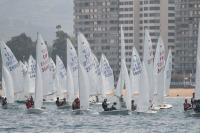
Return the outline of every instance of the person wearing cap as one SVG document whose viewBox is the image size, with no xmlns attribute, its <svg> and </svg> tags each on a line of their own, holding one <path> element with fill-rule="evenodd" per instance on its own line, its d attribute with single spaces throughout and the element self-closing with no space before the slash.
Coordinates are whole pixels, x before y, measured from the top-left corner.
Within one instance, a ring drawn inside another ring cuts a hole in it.
<svg viewBox="0 0 200 133">
<path fill-rule="evenodd" d="M 184 111 L 186 111 L 192 109 L 191 106 L 192 105 L 187 102 L 187 99 L 185 99 L 185 103 L 183 104 L 184 106 Z"/>
<path fill-rule="evenodd" d="M 116 106 L 117 104 L 118 103 L 114 102 L 110 109 L 111 110 L 117 110 Z"/>
<path fill-rule="evenodd" d="M 102 102 L 102 107 L 104 110 L 105 111 L 109 111 L 108 106 L 107 99 L 104 99 L 103 104 Z"/>
</svg>

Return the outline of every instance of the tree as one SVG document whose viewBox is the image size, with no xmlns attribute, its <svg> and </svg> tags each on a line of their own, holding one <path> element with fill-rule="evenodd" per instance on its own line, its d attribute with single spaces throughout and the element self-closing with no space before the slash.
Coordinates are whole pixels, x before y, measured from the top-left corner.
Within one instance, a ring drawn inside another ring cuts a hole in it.
<svg viewBox="0 0 200 133">
<path fill-rule="evenodd" d="M 6 43 L 10 48 L 14 54 L 16 56 L 17 60 L 23 60 L 21 61 L 28 60 L 29 56 L 32 55 L 33 55 L 34 58 L 36 53 L 35 47 L 36 49 L 36 43 L 32 41 L 33 40 L 24 33 L 23 33 L 18 36 L 12 37 L 11 40 L 10 40 Z"/>
<path fill-rule="evenodd" d="M 69 38 L 68 34 L 63 31 L 61 25 L 57 25 L 56 28 L 57 29 L 56 34 L 56 39 L 54 40 L 52 52 L 52 57 L 55 62 L 56 55 L 58 55 L 62 60 L 65 66 L 66 66 L 66 61 L 67 63 L 66 58 L 66 39 Z"/>
</svg>

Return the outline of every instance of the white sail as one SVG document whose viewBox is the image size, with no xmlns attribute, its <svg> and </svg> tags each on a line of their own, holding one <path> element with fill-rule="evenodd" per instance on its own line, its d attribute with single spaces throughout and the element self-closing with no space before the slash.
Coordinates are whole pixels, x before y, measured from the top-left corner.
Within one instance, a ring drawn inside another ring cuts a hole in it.
<svg viewBox="0 0 200 133">
<path fill-rule="evenodd" d="M 164 96 L 164 75 L 165 59 L 165 53 L 164 44 L 161 37 L 160 37 L 158 41 L 158 42 L 155 55 L 154 64 L 155 84 L 155 92 L 154 92 L 156 95 L 154 101 L 154 103 L 158 105 L 163 104 Z"/>
<path fill-rule="evenodd" d="M 17 94 L 22 92 L 24 90 L 21 88 L 21 84 L 19 84 L 19 80 L 18 76 L 19 72 L 19 64 L 16 58 L 9 47 L 2 41 L 0 42 L 1 46 L 1 50 L 2 62 L 2 66 L 5 66 L 10 73 L 13 81 L 14 88 L 14 92 L 17 96 Z M 7 84 L 6 81 L 5 84 Z"/>
<path fill-rule="evenodd" d="M 67 66 L 67 98 L 69 99 L 66 99 L 70 102 L 74 102 L 73 101 L 76 97 L 74 90 L 74 81 L 73 83 L 74 79 L 73 81 L 73 75 L 70 68 Z"/>
<path fill-rule="evenodd" d="M 125 85 L 124 81 L 125 77 L 124 79 L 124 70 L 123 65 L 124 67 L 123 63 L 127 64 L 126 63 L 125 54 L 125 45 L 124 34 L 122 24 L 121 27 L 121 31 L 120 29 L 121 33 L 121 67 L 119 76 L 116 89 L 116 94 L 118 97 L 122 95 L 122 91 L 124 88 L 124 83 Z"/>
<path fill-rule="evenodd" d="M 148 79 L 148 75 L 144 62 L 142 65 L 142 71 L 140 83 L 140 92 L 138 100 L 137 108 L 137 112 L 146 112 L 148 111 L 150 106 L 149 101 L 149 92 L 150 88 Z"/>
<path fill-rule="evenodd" d="M 145 28 L 144 44 L 143 60 L 143 61 L 147 70 L 149 81 L 150 90 L 149 93 L 150 97 L 149 97 L 151 101 L 153 101 L 154 89 L 155 89 L 154 84 L 154 80 L 153 75 L 154 77 L 153 70 L 154 70 L 153 51 L 151 38 L 149 34 L 149 31 L 146 29 Z"/>
<path fill-rule="evenodd" d="M 130 74 L 131 90 L 131 94 L 133 94 L 132 97 L 134 100 L 136 105 L 138 100 L 140 89 L 140 82 L 142 70 L 142 63 L 141 63 L 139 55 L 136 49 L 134 48 L 136 47 L 133 47 L 132 54 L 131 63 Z"/>
<path fill-rule="evenodd" d="M 64 93 L 68 92 L 67 91 L 67 82 L 66 84 L 67 78 L 67 73 L 64 65 L 62 61 L 59 56 L 56 56 L 56 72 L 57 88 L 57 96 L 64 97 Z"/>
<path fill-rule="evenodd" d="M 49 94 L 48 98 L 53 99 L 57 96 L 55 96 L 56 90 L 56 66 L 53 60 L 51 59 L 53 58 L 50 58 L 49 63 Z"/>
<path fill-rule="evenodd" d="M 172 54 L 170 49 L 169 51 L 166 63 L 164 73 L 164 82 L 165 92 L 164 93 L 166 97 L 168 95 L 170 86 L 171 80 L 172 64 Z"/>
<path fill-rule="evenodd" d="M 102 84 L 101 88 L 102 86 L 102 94 L 104 97 L 109 94 L 112 94 L 113 93 L 114 85 L 114 77 L 112 68 L 111 68 L 107 59 L 105 55 L 102 55 L 100 62 L 101 74 L 102 79 L 101 80 Z"/>
<path fill-rule="evenodd" d="M 47 83 L 43 81 L 45 80 L 43 79 L 47 78 L 48 74 L 48 72 L 47 74 L 49 67 L 48 69 L 49 65 L 49 59 L 47 47 L 41 35 L 39 34 L 38 33 L 38 38 L 36 46 L 36 78 L 35 85 L 36 83 L 35 88 L 36 86 L 35 91 L 35 102 L 34 107 L 37 109 L 41 109 L 41 108 L 43 101 L 43 93 L 44 93 L 43 91 L 47 85 L 44 85 Z"/>
<path fill-rule="evenodd" d="M 87 40 L 82 33 L 78 33 L 78 38 L 79 54 L 78 52 L 79 56 L 79 63 L 86 69 L 86 73 L 87 72 L 90 79 L 90 81 L 92 81 L 94 77 L 94 71 L 95 73 L 93 58 L 92 52 L 90 48 L 89 44 Z M 97 93 L 96 89 L 96 85 L 92 82 L 90 82 L 90 95 L 96 95 Z"/>
<path fill-rule="evenodd" d="M 98 60 L 96 56 L 92 53 L 93 57 L 94 68 L 95 70 L 93 75 L 94 83 L 93 81 L 94 85 L 92 86 L 96 86 L 96 93 L 97 95 L 101 93 L 102 92 L 101 87 L 102 89 L 101 84 L 102 86 L 101 81 L 101 74 L 100 65 Z"/>
<path fill-rule="evenodd" d="M 131 87 L 133 94 L 137 95 L 139 92 L 139 83 L 142 71 L 142 64 L 138 53 L 136 49 L 134 48 L 136 47 L 133 47 L 132 54 L 131 62 L 130 77 L 131 83 Z"/>
<path fill-rule="evenodd" d="M 26 97 L 25 97 L 27 93 L 26 81 L 25 77 L 26 79 L 25 74 L 27 71 L 27 66 L 26 65 L 28 64 L 23 64 L 20 60 L 19 62 L 19 69 L 18 73 L 19 83 L 23 91 L 20 93 L 18 93 L 18 98 L 16 99 L 21 100 L 25 100 Z"/>
<path fill-rule="evenodd" d="M 2 73 L 3 79 L 5 84 L 3 88 L 4 94 L 7 99 L 7 102 L 10 103 L 14 103 L 14 87 L 12 78 L 10 73 L 6 67 L 4 65 L 2 69 L 3 70 Z"/>
<path fill-rule="evenodd" d="M 78 75 L 78 57 L 75 49 L 73 45 L 69 39 L 67 39 L 67 65 L 72 73 L 73 77 L 74 87 L 74 92 L 77 97 L 79 93 Z"/>
<path fill-rule="evenodd" d="M 196 99 L 200 99 L 200 22 L 199 24 L 198 35 L 198 39 L 197 54 L 196 69 L 196 80 L 195 83 L 196 81 L 195 92 L 195 97 Z"/>
<path fill-rule="evenodd" d="M 123 75 L 124 79 L 124 80 L 126 91 L 126 103 L 127 109 L 131 110 L 131 104 L 132 96 L 131 98 L 132 93 L 131 89 L 130 78 L 128 72 L 128 68 L 127 70 L 126 64 L 124 61 L 122 64 L 122 67 L 124 71 L 124 77 Z"/>
<path fill-rule="evenodd" d="M 89 82 L 89 78 L 87 72 L 84 67 L 80 64 L 79 67 L 80 67 L 79 70 L 79 85 L 80 91 L 79 89 L 80 95 L 79 93 L 80 101 L 80 109 L 87 110 L 89 107 L 89 85 L 90 87 Z"/>
<path fill-rule="evenodd" d="M 28 79 L 27 83 L 28 81 L 28 93 L 30 94 L 34 94 L 35 92 L 35 85 L 36 71 L 36 63 L 35 59 L 31 56 L 30 55 L 28 62 L 27 78 Z"/>
<path fill-rule="evenodd" d="M 121 67 L 120 74 L 117 87 L 116 90 L 116 94 L 117 96 L 121 96 L 123 93 L 122 91 L 125 87 L 126 91 L 126 101 L 127 109 L 131 110 L 131 97 L 132 91 L 131 93 L 130 79 L 126 65 L 125 49 L 125 45 L 124 36 L 123 28 L 121 25 Z"/>
</svg>

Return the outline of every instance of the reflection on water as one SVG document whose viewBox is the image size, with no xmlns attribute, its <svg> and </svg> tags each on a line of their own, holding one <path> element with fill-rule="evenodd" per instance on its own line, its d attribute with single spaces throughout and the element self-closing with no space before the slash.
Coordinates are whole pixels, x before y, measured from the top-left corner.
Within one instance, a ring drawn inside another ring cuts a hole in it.
<svg viewBox="0 0 200 133">
<path fill-rule="evenodd" d="M 113 116 L 93 114 L 89 115 L 72 115 L 70 110 L 58 110 L 55 105 L 45 105 L 47 109 L 45 113 L 39 115 L 27 114 L 24 105 L 19 105 L 19 107 L 15 109 L 11 109 L 5 110 L 0 108 L 0 132 L 57 132 L 55 133 L 64 132 L 84 132 L 88 133 L 89 132 L 93 133 L 100 132 L 131 132 L 129 133 L 138 132 L 148 132 L 146 133 L 153 132 L 159 133 L 166 132 L 175 132 L 173 133 L 182 132 L 200 132 L 200 117 L 193 117 L 183 112 L 183 107 L 182 107 L 184 99 L 178 99 L 172 98 L 174 99 L 166 99 L 167 102 L 173 105 L 173 108 L 168 110 L 163 110 L 156 114 L 134 114 L 126 116 Z M 101 110 L 101 107 L 93 107 L 95 111 Z"/>
</svg>

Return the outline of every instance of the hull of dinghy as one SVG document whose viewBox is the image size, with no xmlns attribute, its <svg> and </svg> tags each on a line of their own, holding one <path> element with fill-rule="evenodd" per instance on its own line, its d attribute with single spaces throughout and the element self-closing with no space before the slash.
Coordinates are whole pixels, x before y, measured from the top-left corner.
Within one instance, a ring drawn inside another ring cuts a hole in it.
<svg viewBox="0 0 200 133">
<path fill-rule="evenodd" d="M 88 109 L 89 110 L 77 109 L 76 110 L 72 110 L 72 114 L 77 115 L 87 114 L 90 113 L 90 110 Z"/>
<path fill-rule="evenodd" d="M 99 113 L 102 115 L 128 115 L 129 114 L 129 110 L 114 110 L 112 111 L 103 111 Z"/>
<path fill-rule="evenodd" d="M 69 109 L 73 107 L 70 105 L 64 105 L 62 106 L 57 106 L 58 109 Z"/>
<path fill-rule="evenodd" d="M 168 104 L 164 104 L 160 106 L 160 109 L 169 109 L 173 107 L 172 105 Z"/>
</svg>

